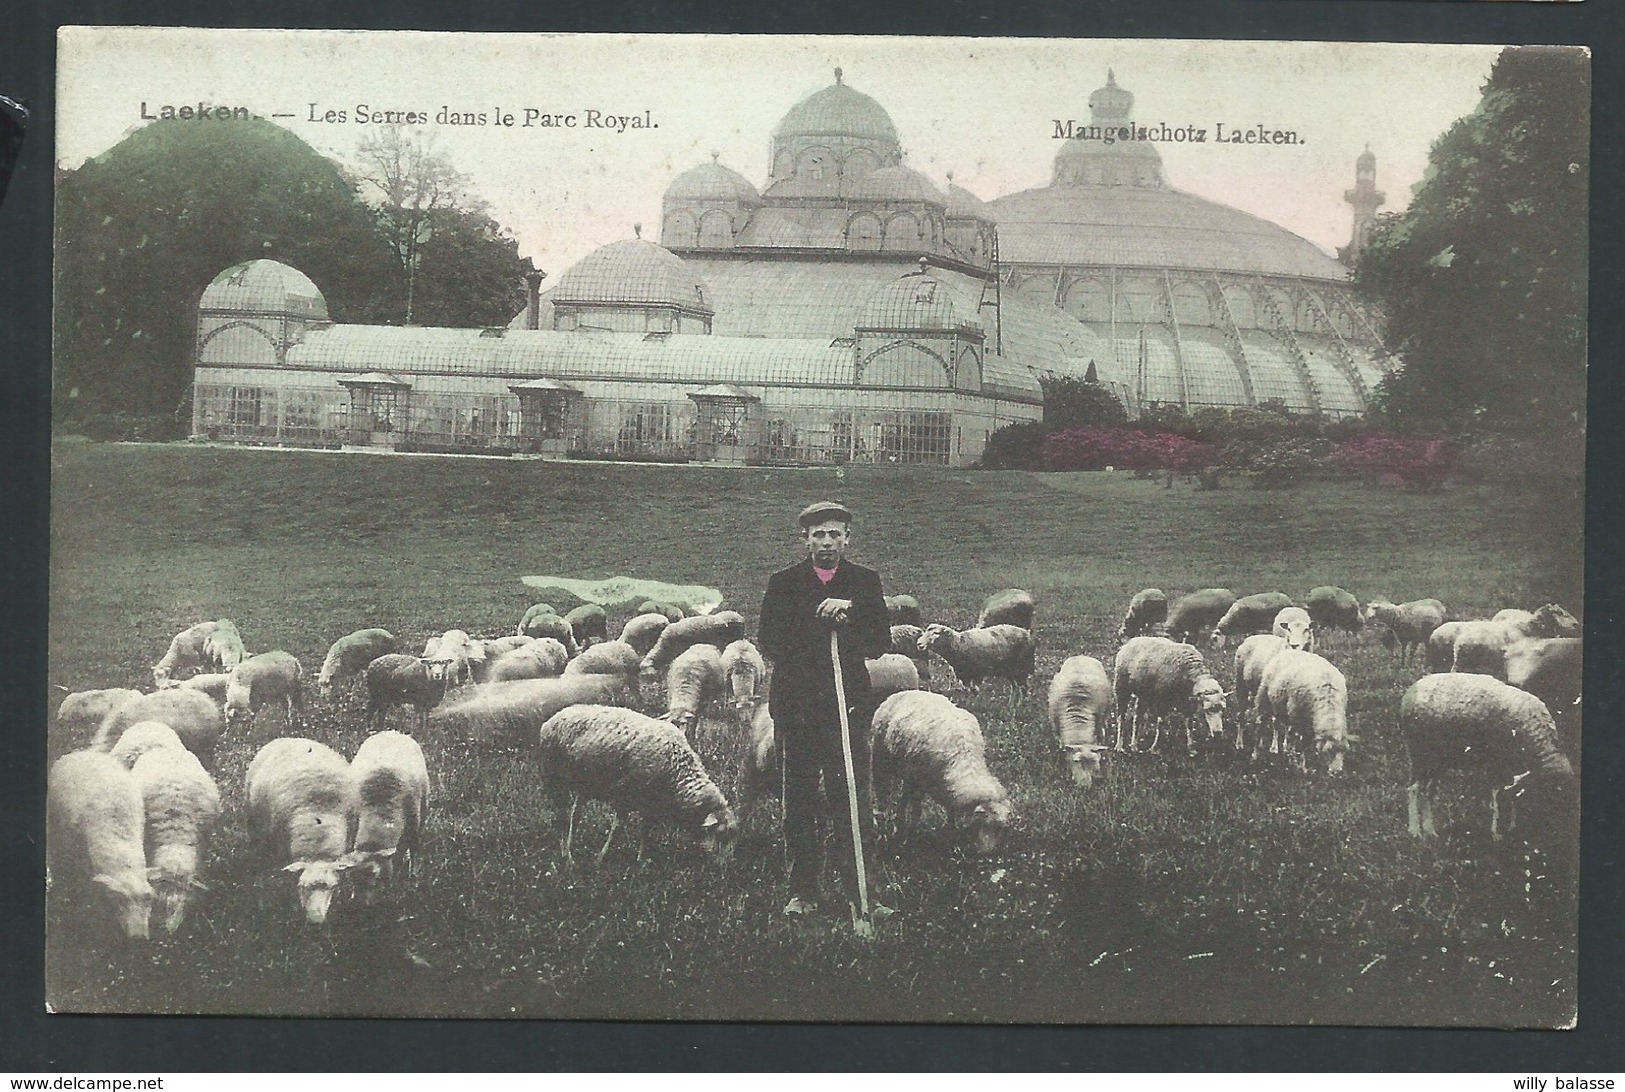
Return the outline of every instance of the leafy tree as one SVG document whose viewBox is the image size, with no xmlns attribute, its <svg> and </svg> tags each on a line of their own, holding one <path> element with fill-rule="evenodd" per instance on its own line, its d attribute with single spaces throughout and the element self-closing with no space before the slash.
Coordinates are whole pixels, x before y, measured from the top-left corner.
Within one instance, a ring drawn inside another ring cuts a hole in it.
<svg viewBox="0 0 1625 1092">
<path fill-rule="evenodd" d="M 1408 431 L 1485 426 L 1531 431 L 1578 423 L 1584 412 L 1585 333 L 1586 329 L 1590 76 L 1588 58 L 1579 48 L 1509 47 L 1497 57 L 1476 110 L 1458 121 L 1433 144 L 1429 168 L 1407 211 L 1380 228 L 1360 258 L 1357 281 L 1379 299 L 1388 316 L 1387 340 L 1405 366 L 1378 390 L 1376 419 Z"/>
<path fill-rule="evenodd" d="M 196 306 L 203 290 L 221 270 L 245 260 L 270 256 L 300 269 L 321 287 L 335 322 L 375 322 L 388 298 L 394 267 L 368 212 L 332 163 L 287 130 L 263 120 L 203 124 L 178 119 L 153 122 L 59 179 L 56 228 L 55 407 L 58 417 L 77 418 L 109 413 L 176 416 L 184 405 L 192 381 Z"/>
<path fill-rule="evenodd" d="M 436 213 L 428 222 L 429 231 L 417 254 L 414 322 L 428 326 L 505 326 L 527 303 L 523 274 L 533 268 L 529 259 L 518 256 L 518 242 L 486 214 L 452 209 Z"/>
<path fill-rule="evenodd" d="M 1111 391 L 1096 381 L 1067 376 L 1042 376 L 1040 382 L 1044 397 L 1044 425 L 1051 430 L 1125 424 L 1128 418 L 1123 405 Z"/>
</svg>

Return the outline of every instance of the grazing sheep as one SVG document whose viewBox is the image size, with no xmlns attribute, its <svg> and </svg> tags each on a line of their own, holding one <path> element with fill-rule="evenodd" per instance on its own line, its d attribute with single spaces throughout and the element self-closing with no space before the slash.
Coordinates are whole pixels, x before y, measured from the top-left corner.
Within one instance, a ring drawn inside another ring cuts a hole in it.
<svg viewBox="0 0 1625 1092">
<path fill-rule="evenodd" d="M 461 699 L 435 710 L 429 717 L 430 724 L 443 731 L 457 734 L 482 744 L 497 742 L 533 745 L 542 724 L 558 710 L 577 704 L 614 705 L 627 701 L 631 693 L 622 678 L 609 675 L 572 675 L 553 679 L 520 680 L 484 686 Z"/>
<path fill-rule="evenodd" d="M 231 673 L 224 709 L 227 726 L 249 719 L 260 707 L 273 702 L 282 702 L 286 712 L 286 722 L 290 730 L 296 723 L 296 717 L 302 710 L 302 670 L 296 658 L 285 651 L 277 650 L 256 655 L 241 662 Z"/>
<path fill-rule="evenodd" d="M 1506 680 L 1505 653 L 1517 641 L 1533 638 L 1550 638 L 1579 635 L 1579 623 L 1572 615 L 1556 604 L 1548 604 L 1533 612 L 1515 609 L 1503 610 L 1487 621 L 1464 622 L 1456 634 L 1450 670 L 1486 674 Z"/>
<path fill-rule="evenodd" d="M 185 745 L 177 734 L 166 724 L 156 721 L 144 721 L 130 726 L 122 732 L 109 753 L 127 769 L 132 768 L 137 760 L 150 750 L 164 748 L 186 749 Z"/>
<path fill-rule="evenodd" d="M 491 662 L 506 653 L 525 646 L 533 642 L 535 638 L 522 635 L 509 635 L 499 638 L 485 639 L 479 642 L 484 652 L 487 663 Z"/>
<path fill-rule="evenodd" d="M 397 651 L 397 643 L 393 634 L 381 628 L 370 628 L 356 631 L 340 638 L 331 645 L 324 659 L 318 678 L 318 690 L 324 698 L 330 697 L 336 684 L 345 678 L 361 675 L 372 661 L 380 657 Z"/>
<path fill-rule="evenodd" d="M 757 646 L 748 640 L 732 641 L 722 652 L 720 663 L 733 708 L 748 720 L 751 712 L 765 695 L 764 689 L 767 673 L 767 666 Z"/>
<path fill-rule="evenodd" d="M 1035 642 L 1030 629 L 1010 624 L 956 631 L 944 625 L 934 623 L 927 626 L 918 646 L 921 652 L 935 652 L 950 664 L 963 684 L 975 688 L 985 678 L 1002 678 L 1022 687 L 1029 681 L 1034 668 Z"/>
<path fill-rule="evenodd" d="M 245 656 L 241 637 L 231 619 L 201 622 L 187 628 L 173 638 L 164 656 L 152 669 L 155 685 L 162 688 L 167 681 L 188 672 L 197 673 L 206 670 L 230 672 Z"/>
<path fill-rule="evenodd" d="M 713 700 L 721 698 L 727 688 L 721 654 L 715 646 L 701 642 L 688 647 L 672 661 L 666 677 L 668 704 L 662 719 L 669 720 L 689 738 L 703 708 Z"/>
<path fill-rule="evenodd" d="M 1310 590 L 1304 604 L 1316 631 L 1322 634 L 1335 630 L 1356 634 L 1364 627 L 1359 602 L 1352 593 L 1338 586 L 1320 586 Z"/>
<path fill-rule="evenodd" d="M 1074 783 L 1088 788 L 1100 771 L 1106 720 L 1113 693 L 1104 665 L 1096 658 L 1077 654 L 1064 661 L 1052 680 L 1048 694 L 1048 713 L 1051 726 L 1056 732 L 1063 758 Z"/>
<path fill-rule="evenodd" d="M 639 677 L 642 654 L 631 644 L 623 640 L 614 640 L 596 644 L 568 662 L 563 671 L 563 676 L 582 675 L 605 675 L 618 676 L 626 680 L 629 685 L 636 686 Z"/>
<path fill-rule="evenodd" d="M 127 727 L 146 721 L 155 721 L 168 725 L 206 767 L 212 767 L 215 747 L 225 728 L 225 719 L 220 708 L 206 693 L 186 688 L 171 688 L 129 699 L 109 713 L 98 730 L 93 743 L 94 748 L 101 751 L 111 750 Z"/>
<path fill-rule="evenodd" d="M 1491 620 L 1512 625 L 1522 637 L 1579 637 L 1582 628 L 1578 620 L 1560 605 L 1553 603 L 1544 605 L 1534 611 L 1515 609 L 1501 610 Z"/>
<path fill-rule="evenodd" d="M 1513 787 L 1542 796 L 1563 797 L 1574 779 L 1572 767 L 1560 748 L 1550 712 L 1537 697 L 1485 675 L 1466 673 L 1424 675 L 1402 697 L 1399 721 L 1411 758 L 1412 782 L 1407 791 L 1409 832 L 1416 837 L 1436 837 L 1431 796 L 1440 777 L 1453 769 L 1467 769 L 1477 785 L 1490 788 L 1492 838 L 1500 840 L 1500 792 Z"/>
<path fill-rule="evenodd" d="M 56 726 L 66 739 L 77 740 L 93 733 L 114 709 L 131 699 L 141 697 L 141 691 L 125 688 L 110 688 L 68 693 L 57 710 Z"/>
<path fill-rule="evenodd" d="M 1467 623 L 1463 621 L 1444 622 L 1430 634 L 1426 646 L 1426 659 L 1428 671 L 1432 673 L 1451 672 L 1455 659 L 1455 642 L 1461 630 Z"/>
<path fill-rule="evenodd" d="M 671 623 L 679 622 L 690 615 L 681 605 L 668 602 L 649 600 L 645 600 L 637 608 L 637 615 L 653 613 L 663 616 Z"/>
<path fill-rule="evenodd" d="M 877 658 L 867 659 L 865 663 L 870 683 L 870 702 L 878 702 L 897 692 L 920 689 L 920 676 L 914 660 L 906 656 L 888 652 Z"/>
<path fill-rule="evenodd" d="M 365 677 L 368 700 L 364 715 L 370 719 L 375 730 L 382 727 L 384 717 L 388 710 L 399 705 L 412 705 L 417 712 L 419 731 L 426 729 L 429 712 L 444 699 L 447 680 L 443 671 L 433 669 L 422 659 L 404 654 L 388 654 L 375 660 L 367 667 Z"/>
<path fill-rule="evenodd" d="M 745 626 L 743 616 L 734 611 L 721 611 L 714 614 L 696 616 L 672 622 L 660 634 L 655 644 L 645 656 L 642 663 L 642 670 L 646 676 L 659 677 L 681 652 L 697 643 L 705 643 L 715 646 L 719 651 L 734 641 L 745 638 Z"/>
<path fill-rule="evenodd" d="M 900 796 L 906 824 L 918 812 L 919 800 L 929 795 L 945 809 L 951 825 L 965 824 L 969 839 L 978 853 L 994 852 L 1014 817 L 1013 805 L 1003 784 L 987 769 L 983 734 L 975 715 L 955 706 L 947 697 L 926 691 L 914 690 L 896 693 L 881 703 L 874 714 L 872 751 L 876 798 Z"/>
<path fill-rule="evenodd" d="M 1254 700 L 1262 681 L 1264 668 L 1273 657 L 1288 646 L 1285 638 L 1271 634 L 1254 634 L 1245 638 L 1237 648 L 1234 660 L 1234 684 L 1232 693 L 1240 722 L 1236 736 L 1236 750 L 1245 749 L 1245 717 L 1253 708 Z"/>
<path fill-rule="evenodd" d="M 149 866 L 149 878 L 165 931 L 173 933 L 182 923 L 190 890 L 200 886 L 196 877 L 221 809 L 219 789 L 194 754 L 180 747 L 150 749 L 135 762 L 130 772 L 141 792 L 144 806 L 146 858 Z"/>
<path fill-rule="evenodd" d="M 531 640 L 528 644 L 504 653 L 489 663 L 484 674 L 484 682 L 493 683 L 525 679 L 559 677 L 570 660 L 566 647 L 552 637 L 543 637 Z"/>
<path fill-rule="evenodd" d="M 421 827 L 428 810 L 429 778 L 422 747 L 410 736 L 396 731 L 384 731 L 366 737 L 349 765 L 356 788 L 359 811 L 355 838 L 348 858 L 358 880 L 391 879 L 395 855 L 401 854 L 404 872 L 410 877 L 418 852 Z"/>
<path fill-rule="evenodd" d="M 608 640 L 607 627 L 607 615 L 603 607 L 594 603 L 585 603 L 571 610 L 564 616 L 564 620 L 570 625 L 575 643 L 579 650 L 584 650 L 594 644 Z"/>
<path fill-rule="evenodd" d="M 671 624 L 671 620 L 661 613 L 644 613 L 629 619 L 623 628 L 619 640 L 637 650 L 640 658 L 650 652 L 657 642 L 662 632 Z"/>
<path fill-rule="evenodd" d="M 1504 661 L 1507 682 L 1540 698 L 1560 721 L 1577 705 L 1581 697 L 1583 665 L 1582 639 L 1577 637 L 1531 638 L 1516 642 L 1506 650 Z"/>
<path fill-rule="evenodd" d="M 1225 638 L 1249 636 L 1254 633 L 1270 633 L 1276 617 L 1282 610 L 1293 606 L 1291 598 L 1280 592 L 1269 592 L 1245 596 L 1235 600 L 1216 624 L 1210 638 L 1217 647 L 1223 647 Z"/>
<path fill-rule="evenodd" d="M 283 736 L 264 745 L 251 760 L 245 780 L 250 834 L 261 853 L 284 871 L 297 874 L 299 899 L 309 924 L 324 924 L 336 890 L 350 866 L 348 858 L 358 817 L 357 788 L 348 762 L 340 754 L 315 740 Z"/>
<path fill-rule="evenodd" d="M 1271 728 L 1270 754 L 1279 753 L 1283 747 L 1304 759 L 1311 743 L 1324 762 L 1327 774 L 1341 773 L 1347 746 L 1347 685 L 1344 676 L 1333 664 L 1314 653 L 1287 647 L 1267 660 L 1254 700 L 1254 710 L 1261 726 L 1257 745 L 1261 745 L 1264 725 Z"/>
<path fill-rule="evenodd" d="M 576 705 L 553 714 L 539 729 L 541 774 L 545 792 L 564 821 L 560 841 L 561 858 L 570 863 L 576 814 L 581 799 L 603 800 L 615 810 L 609 833 L 597 857 L 601 864 L 625 812 L 638 812 L 649 818 L 669 822 L 696 838 L 704 848 L 725 858 L 730 855 L 739 827 L 732 807 L 704 769 L 700 759 L 681 732 L 671 724 L 630 709 L 599 705 Z"/>
<path fill-rule="evenodd" d="M 891 652 L 897 654 L 906 656 L 913 660 L 922 681 L 929 682 L 931 678 L 929 654 L 921 651 L 920 642 L 925 633 L 919 626 L 906 624 L 891 625 Z"/>
<path fill-rule="evenodd" d="M 1128 749 L 1137 749 L 1140 724 L 1148 719 L 1158 726 L 1150 749 L 1154 751 L 1160 738 L 1160 720 L 1183 714 L 1188 748 L 1194 748 L 1193 718 L 1205 720 L 1209 739 L 1223 736 L 1226 695 L 1197 649 L 1165 637 L 1143 636 L 1130 639 L 1118 651 L 1114 665 L 1114 693 L 1118 718 L 1116 749 L 1123 750 L 1123 724 L 1126 719 L 1129 731 Z"/>
<path fill-rule="evenodd" d="M 922 608 L 914 596 L 904 594 L 883 596 L 892 626 L 905 626 L 920 627 L 924 625 Z"/>
<path fill-rule="evenodd" d="M 1034 600 L 1030 593 L 1018 588 L 1008 588 L 989 595 L 979 614 L 976 628 L 985 628 L 1008 623 L 1031 631 L 1034 614 Z"/>
<path fill-rule="evenodd" d="M 154 892 L 149 882 L 144 847 L 144 813 L 141 792 L 131 773 L 113 757 L 98 751 L 76 751 L 60 757 L 53 765 L 48 776 L 47 817 L 47 846 L 53 882 L 94 882 L 109 899 L 126 938 L 146 940 Z"/>
<path fill-rule="evenodd" d="M 196 690 L 206 694 L 219 705 L 224 707 L 230 686 L 231 673 L 215 672 L 194 675 L 186 679 L 178 681 L 172 679 L 165 683 L 165 688 L 186 688 Z"/>
<path fill-rule="evenodd" d="M 449 685 L 476 681 L 485 671 L 486 654 L 483 642 L 476 641 L 463 629 L 451 629 L 436 637 L 431 637 L 425 646 L 422 658 L 429 664 L 442 670 Z M 562 642 L 568 650 L 572 645 L 567 626 L 563 626 Z"/>
<path fill-rule="evenodd" d="M 1435 599 L 1423 599 L 1395 605 L 1384 598 L 1369 602 L 1361 615 L 1365 623 L 1375 622 L 1387 627 L 1397 645 L 1402 662 L 1415 649 L 1424 648 L 1432 632 L 1443 624 L 1446 612 L 1443 604 Z"/>
<path fill-rule="evenodd" d="M 516 634 L 523 636 L 527 635 L 536 636 L 530 632 L 531 625 L 539 619 L 561 617 L 556 609 L 549 603 L 540 602 L 528 607 L 516 629 Z"/>
<path fill-rule="evenodd" d="M 1312 650 L 1315 635 L 1311 618 L 1306 609 L 1290 606 L 1279 611 L 1274 620 L 1270 632 L 1286 641 L 1287 647 L 1295 649 Z"/>
<path fill-rule="evenodd" d="M 1136 636 L 1156 634 L 1167 622 L 1169 607 L 1167 596 L 1160 588 L 1146 588 L 1135 594 L 1119 628 L 1119 638 L 1126 639 Z"/>
<path fill-rule="evenodd" d="M 1206 640 L 1237 599 L 1233 592 L 1224 588 L 1209 588 L 1190 593 L 1174 601 L 1169 610 L 1166 624 L 1168 636 L 1175 641 L 1192 643 Z"/>
</svg>

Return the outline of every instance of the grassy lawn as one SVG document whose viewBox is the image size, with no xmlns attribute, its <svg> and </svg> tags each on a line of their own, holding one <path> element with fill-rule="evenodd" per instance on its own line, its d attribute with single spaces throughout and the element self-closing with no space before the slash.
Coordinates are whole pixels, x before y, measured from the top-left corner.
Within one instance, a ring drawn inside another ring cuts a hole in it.
<svg viewBox="0 0 1625 1092">
<path fill-rule="evenodd" d="M 631 575 L 718 587 L 752 625 L 768 573 L 798 556 L 792 516 L 805 502 L 834 495 L 855 509 L 853 558 L 882 570 L 888 591 L 915 594 L 931 619 L 969 625 L 987 593 L 1015 584 L 1038 599 L 1039 670 L 1027 695 L 996 686 L 962 700 L 983 721 L 993 770 L 1009 786 L 1024 821 L 1004 851 L 982 859 L 961 852 L 930 809 L 925 827 L 877 847 L 878 871 L 899 912 L 870 944 L 786 924 L 776 801 L 742 801 L 745 833 L 729 866 L 700 858 L 658 829 L 619 844 L 603 866 L 561 870 L 533 754 L 431 735 L 424 742 L 434 786 L 422 870 L 391 902 L 339 905 L 325 930 L 301 924 L 291 882 L 249 858 L 241 779 L 254 750 L 278 734 L 312 735 L 351 755 L 365 734 L 357 691 L 323 702 L 309 683 L 305 723 L 291 733 L 275 711 L 223 740 L 216 772 L 226 808 L 186 925 L 135 953 L 111 941 L 66 898 L 50 905 L 47 995 L 57 1011 L 771 1019 L 1554 1025 L 1573 1015 L 1576 956 L 1572 889 L 1550 866 L 1519 842 L 1491 843 L 1486 802 L 1444 793 L 1439 844 L 1418 846 L 1405 831 L 1406 754 L 1394 727 L 1400 693 L 1416 675 L 1370 638 L 1328 651 L 1349 678 L 1354 750 L 1341 780 L 1161 754 L 1118 756 L 1089 792 L 1064 779 L 1042 694 L 1060 660 L 1081 651 L 1110 663 L 1123 607 L 1138 588 L 1304 592 L 1326 582 L 1397 601 L 1434 595 L 1463 617 L 1558 599 L 1578 611 L 1579 501 L 1568 488 L 1471 486 L 1429 495 L 1336 482 L 1283 490 L 1166 488 L 1122 474 L 1055 475 L 907 469 L 731 470 L 80 444 L 54 450 L 50 682 L 58 687 L 150 686 L 150 669 L 176 631 L 202 618 L 234 618 L 251 652 L 286 648 L 313 677 L 331 641 L 362 626 L 388 627 L 408 652 L 447 627 L 487 636 L 510 632 L 534 596 L 519 577 Z M 582 845 L 608 821 L 591 808 Z M 52 739 L 53 756 L 84 741 Z"/>
</svg>

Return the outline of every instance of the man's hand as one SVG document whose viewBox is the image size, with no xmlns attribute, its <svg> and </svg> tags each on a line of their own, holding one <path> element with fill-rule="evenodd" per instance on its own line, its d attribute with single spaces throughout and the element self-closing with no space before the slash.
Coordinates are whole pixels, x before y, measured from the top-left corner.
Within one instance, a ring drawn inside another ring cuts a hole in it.
<svg viewBox="0 0 1625 1092">
<path fill-rule="evenodd" d="M 818 618 L 836 626 L 843 626 L 849 624 L 849 616 L 852 605 L 852 600 L 848 599 L 825 598 L 817 606 L 815 613 Z"/>
</svg>

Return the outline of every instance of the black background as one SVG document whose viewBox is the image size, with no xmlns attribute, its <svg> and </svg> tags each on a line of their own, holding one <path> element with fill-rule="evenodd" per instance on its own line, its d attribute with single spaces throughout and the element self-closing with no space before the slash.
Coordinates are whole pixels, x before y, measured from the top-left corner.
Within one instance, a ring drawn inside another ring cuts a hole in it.
<svg viewBox="0 0 1625 1092">
<path fill-rule="evenodd" d="M 1008 0 L 1004 3 L 782 0 L 734 2 L 611 0 L 565 6 L 540 0 L 278 2 L 13 0 L 0 6 L 0 94 L 25 102 L 33 114 L 0 215 L 0 712 L 0 1073 L 358 1070 L 982 1070 L 1428 1070 L 1567 1073 L 1625 1070 L 1621 797 L 1625 795 L 1625 729 L 1615 724 L 1625 703 L 1620 674 L 1622 428 L 1620 225 L 1622 211 L 1625 12 L 1617 0 L 1553 3 L 1480 0 Z M 1572 1032 L 1229 1028 L 885 1027 L 514 1022 L 207 1019 L 46 1015 L 43 1010 L 43 808 L 45 777 L 50 265 L 55 29 L 64 23 L 446 30 L 889 34 L 1286 39 L 1586 44 L 1594 51 L 1589 488 L 1587 516 L 1587 719 L 1593 727 L 1585 754 L 1579 1028 Z"/>
</svg>

